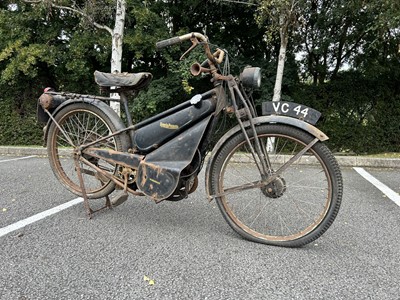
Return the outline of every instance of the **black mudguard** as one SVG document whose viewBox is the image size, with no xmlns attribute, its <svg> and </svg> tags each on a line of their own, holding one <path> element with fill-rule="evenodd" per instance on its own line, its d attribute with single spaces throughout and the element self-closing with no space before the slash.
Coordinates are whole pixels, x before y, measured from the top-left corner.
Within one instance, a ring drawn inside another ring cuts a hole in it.
<svg viewBox="0 0 400 300">
<path fill-rule="evenodd" d="M 284 124 L 299 128 L 309 133 L 317 138 L 321 141 L 324 141 L 330 139 L 324 133 L 314 126 L 301 120 L 290 117 L 273 115 L 265 116 L 258 117 L 253 119 L 255 126 L 271 123 L 280 124 Z M 210 171 L 219 150 L 230 138 L 236 134 L 241 131 L 240 125 L 236 125 L 221 137 L 217 143 L 214 147 L 210 155 L 205 172 L 205 184 L 207 196 L 210 202 L 212 200 L 210 188 L 211 184 L 210 185 L 211 176 Z M 246 129 L 250 127 L 250 121 L 243 122 Z"/>
</svg>

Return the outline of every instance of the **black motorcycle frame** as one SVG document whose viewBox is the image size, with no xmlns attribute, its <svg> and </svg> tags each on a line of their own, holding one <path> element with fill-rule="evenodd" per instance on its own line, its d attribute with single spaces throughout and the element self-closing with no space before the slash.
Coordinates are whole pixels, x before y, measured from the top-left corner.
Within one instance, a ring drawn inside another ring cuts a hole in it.
<svg viewBox="0 0 400 300">
<path fill-rule="evenodd" d="M 224 194 L 246 189 L 263 187 L 274 181 L 286 168 L 307 151 L 318 141 L 328 139 L 325 135 L 313 126 L 302 121 L 284 116 L 264 117 L 259 117 L 242 84 L 241 79 L 230 75 L 221 75 L 215 66 L 222 61 L 224 53 L 220 48 L 212 55 L 206 43 L 205 48 L 208 59 L 206 68 L 198 64 L 193 66 L 192 74 L 207 73 L 211 74 L 214 88 L 202 94 L 197 94 L 189 100 L 155 116 L 134 125 L 128 108 L 128 93 L 133 90 L 122 86 L 112 91 L 120 94 L 120 99 L 127 121 L 127 125 L 120 125 L 117 131 L 89 143 L 74 148 L 75 165 L 87 212 L 90 218 L 94 211 L 90 207 L 84 184 L 80 162 L 91 167 L 121 188 L 125 194 L 129 192 L 136 195 L 147 195 L 157 202 L 165 200 L 181 200 L 197 188 L 197 175 L 201 169 L 221 111 L 235 115 L 238 123 L 230 132 L 242 131 L 261 175 L 260 181 L 236 187 L 235 191 L 225 190 Z M 290 124 L 312 133 L 316 138 L 294 157 L 271 175 L 271 167 L 265 146 L 259 142 L 255 127 L 261 122 L 274 122 Z M 46 129 L 53 121 L 68 141 L 68 137 L 54 117 L 61 108 L 75 102 L 85 102 L 102 107 L 104 101 L 116 101 L 107 97 L 61 93 L 48 91 L 39 98 L 38 113 L 39 119 L 47 123 Z M 111 138 L 117 135 L 123 136 L 126 142 L 125 149 L 121 152 L 96 148 L 96 144 Z M 193 43 L 190 50 L 202 42 L 202 34 L 191 34 L 160 42 L 157 46 L 160 48 L 190 39 Z M 89 157 L 99 158 L 116 166 L 120 171 L 114 174 L 104 171 L 86 158 Z M 229 136 L 229 131 L 217 144 L 214 149 L 220 147 Z M 135 176 L 134 184 L 128 184 L 128 179 Z M 106 195 L 106 207 L 111 207 L 110 200 Z M 223 195 L 208 195 L 210 200 Z M 209 180 L 206 173 L 206 187 Z M 121 124 L 121 118 L 116 123 Z M 227 98 L 227 91 L 229 95 L 229 102 Z"/>
</svg>

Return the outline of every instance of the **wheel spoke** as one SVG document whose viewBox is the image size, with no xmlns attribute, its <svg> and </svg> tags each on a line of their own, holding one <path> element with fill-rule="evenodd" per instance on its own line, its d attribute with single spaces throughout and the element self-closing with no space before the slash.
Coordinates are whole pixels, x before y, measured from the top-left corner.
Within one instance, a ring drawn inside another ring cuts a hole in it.
<svg viewBox="0 0 400 300">
<path fill-rule="evenodd" d="M 247 238 L 261 242 L 283 245 L 302 245 L 318 237 L 327 227 L 320 227 L 319 232 L 313 232 L 322 221 L 328 218 L 330 223 L 335 217 L 340 204 L 341 191 L 336 199 L 332 199 L 333 189 L 341 188 L 341 173 L 335 161 L 333 166 L 328 166 L 326 162 L 333 163 L 334 158 L 326 147 L 311 136 L 297 129 L 282 125 L 263 125 L 258 136 L 263 145 L 273 142 L 273 147 L 268 146 L 268 156 L 272 167 L 269 171 L 271 175 L 266 180 L 262 178 L 254 160 L 248 151 L 247 144 L 243 136 L 239 134 L 228 142 L 219 152 L 214 171 L 212 183 L 218 205 L 230 225 L 240 234 Z M 333 201 L 335 206 L 334 212 L 328 213 Z"/>
<path fill-rule="evenodd" d="M 75 146 L 83 145 L 104 137 L 115 131 L 114 125 L 102 111 L 84 103 L 78 103 L 68 106 L 58 113 L 58 123 L 62 129 L 73 142 Z M 73 150 L 68 141 L 61 132 L 58 127 L 53 125 L 49 130 L 48 144 L 49 152 L 49 156 L 52 168 L 57 178 L 71 191 L 81 196 L 81 189 L 74 160 Z M 82 175 L 86 192 L 90 198 L 97 198 L 106 196 L 114 189 L 114 183 L 99 174 L 97 170 L 90 166 L 80 162 L 79 165 L 82 170 Z M 91 157 L 86 154 L 82 155 L 92 164 L 102 170 L 110 174 L 115 174 L 117 171 L 117 166 L 98 158 Z M 119 137 L 115 136 L 98 143 L 95 147 L 111 149 L 119 151 L 119 147 L 117 141 Z M 58 154 L 60 150 L 65 150 L 71 148 L 71 154 L 62 157 Z"/>
</svg>

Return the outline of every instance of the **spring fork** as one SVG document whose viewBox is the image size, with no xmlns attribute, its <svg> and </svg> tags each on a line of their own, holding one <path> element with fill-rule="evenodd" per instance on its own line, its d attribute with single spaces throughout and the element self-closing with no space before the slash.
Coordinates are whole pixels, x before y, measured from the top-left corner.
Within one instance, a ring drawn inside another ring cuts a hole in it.
<svg viewBox="0 0 400 300">
<path fill-rule="evenodd" d="M 236 116 L 247 143 L 248 144 L 253 157 L 258 168 L 263 178 L 266 178 L 268 175 L 268 170 L 271 170 L 271 165 L 268 157 L 262 149 L 261 144 L 257 135 L 254 123 L 253 121 L 253 117 L 251 113 L 248 105 L 242 95 L 236 83 L 233 79 L 229 81 L 229 88 L 232 98 L 232 100 L 235 111 Z M 250 138 L 247 133 L 244 127 L 243 123 L 239 114 L 235 96 L 235 91 L 239 96 L 241 100 L 245 106 L 245 110 L 248 117 L 253 134 L 255 145 L 256 150 L 251 143 Z"/>
<path fill-rule="evenodd" d="M 268 172 L 268 170 L 271 170 L 271 164 L 269 160 L 269 158 L 265 150 L 265 147 L 262 147 L 256 131 L 255 125 L 253 121 L 253 117 L 254 117 L 247 102 L 244 98 L 237 84 L 234 85 L 234 90 L 236 91 L 245 107 L 246 113 L 247 113 L 251 128 L 252 128 L 255 144 L 256 152 L 258 156 L 260 159 L 265 176 Z"/>
</svg>

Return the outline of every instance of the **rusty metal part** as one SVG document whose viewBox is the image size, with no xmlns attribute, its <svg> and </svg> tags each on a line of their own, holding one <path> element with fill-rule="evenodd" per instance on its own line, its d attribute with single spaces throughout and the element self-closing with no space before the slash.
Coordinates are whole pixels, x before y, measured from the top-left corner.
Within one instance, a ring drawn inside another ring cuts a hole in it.
<svg viewBox="0 0 400 300">
<path fill-rule="evenodd" d="M 45 93 L 39 97 L 39 102 L 42 107 L 47 110 L 50 108 L 51 108 L 51 103 L 53 99 L 52 95 Z"/>
<path fill-rule="evenodd" d="M 54 118 L 52 114 L 52 113 L 47 110 L 44 111 L 48 114 L 50 120 L 54 122 L 54 123 L 58 128 L 63 135 L 66 140 L 70 145 L 70 146 L 75 147 L 74 143 L 73 142 L 69 136 L 58 123 Z M 46 137 L 48 130 L 49 126 L 48 125 L 45 127 L 46 131 L 44 133 Z"/>
<path fill-rule="evenodd" d="M 191 181 L 191 186 L 188 192 L 190 194 L 194 192 L 194 190 L 195 192 L 198 186 L 198 176 L 196 176 L 193 181 L 192 183 Z"/>
<path fill-rule="evenodd" d="M 286 191 L 286 182 L 284 178 L 280 176 L 276 176 L 278 177 L 272 182 L 265 187 L 261 189 L 262 193 L 266 196 L 270 198 L 278 198 L 282 196 Z"/>
<path fill-rule="evenodd" d="M 77 172 L 77 174 L 82 192 L 82 196 L 84 200 L 84 207 L 85 207 L 88 218 L 91 219 L 93 214 L 97 212 L 107 208 L 112 209 L 112 205 L 110 200 L 108 196 L 109 195 L 105 196 L 106 200 L 105 204 L 104 206 L 99 208 L 100 209 L 93 210 L 90 206 L 88 198 L 86 191 L 82 174 L 82 170 L 79 165 L 79 160 L 81 160 L 77 157 L 74 158 L 75 163 L 75 167 Z"/>
<path fill-rule="evenodd" d="M 93 211 L 90 207 L 87 195 L 83 178 L 81 170 L 79 163 L 79 159 L 78 156 L 76 156 L 74 157 L 75 169 L 76 169 L 79 182 L 81 190 L 85 208 L 89 219 L 91 219 Z"/>
<path fill-rule="evenodd" d="M 83 162 L 85 164 L 94 169 L 98 172 L 105 176 L 110 180 L 111 180 L 117 185 L 123 189 L 125 187 L 124 182 L 121 182 L 121 179 L 101 169 L 95 165 L 88 161 L 88 160 L 81 156 L 79 156 L 79 160 Z M 125 189 L 132 194 L 138 196 L 143 196 L 144 194 L 140 192 L 138 192 L 128 187 Z"/>
<path fill-rule="evenodd" d="M 198 76 L 202 73 L 210 73 L 214 74 L 214 77 L 220 79 L 226 77 L 221 77 L 221 75 L 217 73 L 217 70 L 213 64 L 211 62 L 211 66 L 209 59 L 207 63 L 209 66 L 210 64 L 210 68 L 203 67 L 202 65 L 196 62 L 190 67 L 190 71 L 193 76 Z M 224 51 L 223 51 L 219 49 L 212 55 L 216 58 L 214 62 L 218 64 L 222 63 L 224 55 Z"/>
<path fill-rule="evenodd" d="M 225 113 L 230 114 L 236 114 L 236 116 L 237 116 L 241 119 L 246 119 L 247 117 L 247 113 L 245 109 L 243 108 L 236 111 L 235 112 L 235 108 L 232 106 L 225 108 Z"/>
<path fill-rule="evenodd" d="M 199 45 L 199 42 L 197 38 L 195 37 L 191 37 L 190 39 L 192 43 L 192 45 L 185 53 L 184 52 L 180 58 L 180 60 L 184 60 L 182 59 L 188 54 L 196 47 Z"/>
<path fill-rule="evenodd" d="M 216 52 L 213 53 L 213 57 L 215 58 L 215 62 L 218 64 L 221 64 L 224 58 L 225 54 L 226 53 L 222 50 L 218 48 L 217 48 Z"/>
<path fill-rule="evenodd" d="M 265 124 L 272 123 L 277 123 L 290 125 L 304 130 L 309 133 L 313 135 L 316 139 L 314 143 L 318 141 L 324 141 L 330 138 L 317 128 L 312 125 L 300 120 L 289 117 L 273 115 L 269 116 L 265 116 L 254 118 L 253 121 L 255 125 Z M 215 195 L 213 197 L 210 193 L 210 170 L 216 156 L 216 154 L 226 141 L 242 129 L 237 125 L 223 135 L 214 147 L 210 155 L 210 158 L 207 164 L 205 173 L 206 179 L 205 181 L 207 197 L 209 201 L 212 201 Z M 249 122 L 248 121 L 244 122 L 244 128 L 249 128 Z M 269 182 L 263 183 L 268 184 Z M 286 165 L 289 166 L 289 164 Z"/>
<path fill-rule="evenodd" d="M 57 107 L 65 101 L 68 100 L 63 96 L 60 94 L 62 93 L 50 92 L 45 92 L 39 97 L 38 101 L 41 106 L 44 110 L 49 110 Z"/>
<path fill-rule="evenodd" d="M 195 63 L 191 65 L 190 71 L 193 76 L 198 76 L 202 73 L 211 73 L 211 69 L 202 67 L 199 63 Z"/>
<path fill-rule="evenodd" d="M 224 76 L 224 75 L 218 73 L 214 73 L 216 74 L 213 74 L 215 80 L 219 81 L 220 80 L 225 81 L 229 81 L 227 82 L 234 80 L 235 78 L 231 75 Z"/>
<path fill-rule="evenodd" d="M 122 177 L 123 175 L 124 181 L 124 187 L 123 189 L 126 194 L 127 192 L 127 187 L 129 179 L 129 175 L 132 174 L 132 169 L 128 168 L 125 167 L 121 172 Z"/>
<path fill-rule="evenodd" d="M 192 41 L 192 45 L 189 49 L 189 50 L 184 53 L 183 57 L 189 52 L 195 48 L 198 44 L 202 44 L 206 55 L 209 61 L 209 64 L 212 75 L 217 74 L 217 69 L 215 65 L 221 64 L 224 58 L 225 53 L 222 49 L 217 49 L 217 51 L 213 53 L 211 53 L 210 44 L 209 46 L 208 38 L 202 34 L 197 32 L 192 32 L 194 33 L 190 33 L 177 37 L 181 42 L 186 40 L 190 40 Z"/>
<path fill-rule="evenodd" d="M 235 193 L 239 191 L 247 190 L 257 188 L 267 188 L 272 183 L 280 179 L 280 175 L 292 164 L 296 161 L 312 147 L 319 140 L 316 138 L 312 141 L 304 148 L 289 160 L 285 163 L 277 170 L 272 175 L 268 176 L 265 180 L 261 180 L 250 183 L 243 184 L 243 185 L 225 189 L 222 193 L 219 193 L 214 195 L 210 195 L 207 189 L 208 197 L 209 201 L 217 197 L 221 197 L 226 195 Z M 209 175 L 206 175 L 206 187 L 207 185 L 207 178 L 210 178 Z"/>
<path fill-rule="evenodd" d="M 205 52 L 208 58 L 209 59 L 213 61 L 214 61 L 214 57 L 212 53 L 211 52 L 208 42 L 208 38 L 202 34 L 197 32 L 192 32 L 194 33 L 189 33 L 178 37 L 181 42 L 187 40 L 191 40 L 195 38 L 199 40 L 199 43 L 202 43 L 205 50 Z"/>
<path fill-rule="evenodd" d="M 235 110 L 233 106 L 230 106 L 225 108 L 225 112 L 228 114 L 232 114 L 236 111 Z"/>
<path fill-rule="evenodd" d="M 115 151 L 116 150 L 107 150 L 96 148 L 87 148 L 82 151 L 83 153 L 92 157 L 99 158 L 113 164 L 122 166 L 131 169 L 137 170 L 140 163 L 145 157 L 142 155 L 133 154 Z"/>
</svg>

